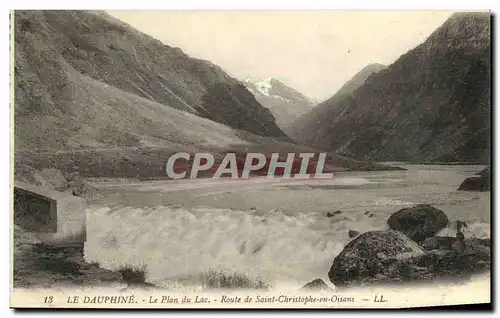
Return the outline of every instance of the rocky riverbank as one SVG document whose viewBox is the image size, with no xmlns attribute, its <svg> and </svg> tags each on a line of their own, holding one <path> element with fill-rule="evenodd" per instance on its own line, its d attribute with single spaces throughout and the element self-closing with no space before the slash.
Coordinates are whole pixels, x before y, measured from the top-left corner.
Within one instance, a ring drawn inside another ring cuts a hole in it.
<svg viewBox="0 0 500 318">
<path fill-rule="evenodd" d="M 111 270 L 101 268 L 98 263 L 87 263 L 84 258 L 84 244 L 45 244 L 39 241 L 34 234 L 26 231 L 15 225 L 14 230 L 14 267 L 13 288 L 72 288 L 103 287 L 124 290 L 128 288 L 148 288 L 157 287 L 145 281 L 147 269 L 130 267 L 124 267 Z"/>
<path fill-rule="evenodd" d="M 461 230 L 468 225 L 464 222 L 456 221 L 456 237 L 434 236 L 441 230 L 450 224 L 444 212 L 429 205 L 418 205 L 413 207 L 400 210 L 391 216 L 388 221 L 389 231 L 370 231 L 362 234 L 348 243 L 340 254 L 335 258 L 328 274 L 331 282 L 338 288 L 345 288 L 359 286 L 411 283 L 444 279 L 458 282 L 468 280 L 472 275 L 479 274 L 489 271 L 491 266 L 491 239 L 465 238 Z"/>
<path fill-rule="evenodd" d="M 13 264 L 14 268 L 13 283 L 14 288 L 23 288 L 32 287 L 47 288 L 60 287 L 111 286 L 116 285 L 117 288 L 123 288 L 128 286 L 124 280 L 121 273 L 100 268 L 97 263 L 86 263 L 84 259 L 84 248 L 83 244 L 62 245 L 48 245 L 39 241 L 34 234 L 23 230 L 16 225 L 14 228 L 14 249 L 13 254 L 14 260 Z"/>
</svg>

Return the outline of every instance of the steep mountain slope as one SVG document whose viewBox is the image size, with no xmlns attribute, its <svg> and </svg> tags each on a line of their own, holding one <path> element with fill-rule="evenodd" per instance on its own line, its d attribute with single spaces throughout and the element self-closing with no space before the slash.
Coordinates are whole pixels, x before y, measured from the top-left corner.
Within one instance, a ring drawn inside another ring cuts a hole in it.
<svg viewBox="0 0 500 318">
<path fill-rule="evenodd" d="M 309 145 L 351 153 L 358 159 L 381 160 L 432 161 L 478 161 L 489 162 L 490 110 L 491 53 L 490 42 L 490 13 L 455 13 L 422 44 L 402 56 L 388 68 L 373 75 L 350 97 L 328 104 L 327 109 L 322 115 L 326 120 L 318 123 L 316 131 L 306 131 L 301 137 L 301 141 Z"/>
<path fill-rule="evenodd" d="M 373 74 L 387 67 L 381 64 L 375 63 L 366 66 L 357 73 L 338 90 L 332 97 L 321 103 L 312 110 L 295 120 L 292 125 L 284 131 L 293 139 L 306 144 L 309 142 L 310 136 L 314 136 L 318 129 L 329 127 L 329 118 L 328 113 L 332 111 L 331 107 L 343 99 L 353 94 L 357 88 L 364 84 L 367 79 Z"/>
<path fill-rule="evenodd" d="M 112 177 L 165 178 L 165 161 L 171 154 L 181 151 L 188 152 L 204 151 L 220 154 L 230 151 L 283 152 L 314 152 L 314 149 L 285 142 L 282 131 L 275 125 L 272 113 L 257 102 L 253 96 L 242 84 L 226 75 L 217 67 L 206 62 L 189 58 L 178 49 L 171 48 L 99 12 L 69 11 L 16 11 L 15 15 L 14 126 L 15 166 L 16 179 L 29 180 L 33 171 L 56 167 L 64 172 L 78 172 L 85 177 Z M 386 169 L 387 167 L 365 163 L 332 155 L 329 163 L 340 170 L 349 169 Z M 256 134 L 265 134 L 273 137 L 260 136 Z M 212 120 L 228 123 L 223 125 Z"/>
<path fill-rule="evenodd" d="M 140 32 L 102 12 L 80 11 L 15 11 L 15 51 L 16 147 L 63 147 L 88 142 L 76 141 L 79 135 L 85 140 L 90 139 L 94 142 L 107 144 L 122 143 L 133 144 L 139 140 L 141 134 L 151 131 L 158 135 L 164 134 L 170 127 L 165 127 L 165 121 L 173 120 L 166 112 L 171 112 L 171 107 L 219 122 L 231 127 L 266 136 L 285 137 L 284 133 L 277 127 L 270 111 L 258 103 L 239 81 L 230 77 L 218 67 L 206 61 L 190 58 L 179 49 L 170 47 Z M 150 105 L 156 109 L 147 115 L 141 113 L 143 105 Z M 159 124 L 152 126 L 149 121 L 139 122 L 145 116 Z M 27 129 L 38 129 L 37 134 L 26 134 Z M 59 129 L 67 130 L 67 133 L 54 133 Z M 71 141 L 66 140 L 67 135 L 75 135 Z M 30 121 L 33 125 L 24 125 L 25 121 Z M 182 127 L 182 121 L 177 121 L 177 126 Z M 43 123 L 49 120 L 53 125 Z M 161 109 L 169 106 L 168 110 Z"/>
<path fill-rule="evenodd" d="M 361 70 L 357 73 L 338 90 L 334 96 L 325 102 L 332 101 L 335 99 L 339 99 L 352 94 L 356 89 L 364 84 L 369 77 L 375 73 L 379 72 L 387 67 L 387 66 L 378 63 L 374 63 L 366 66 Z"/>
<path fill-rule="evenodd" d="M 251 79 L 247 79 L 243 81 L 244 85 L 253 93 L 258 102 L 270 110 L 273 114 L 275 116 L 277 125 L 282 129 L 284 129 L 290 125 L 295 120 L 312 109 L 315 104 L 313 100 L 309 98 L 292 88 L 284 84 L 280 81 L 274 78 L 269 78 L 256 82 Z"/>
</svg>

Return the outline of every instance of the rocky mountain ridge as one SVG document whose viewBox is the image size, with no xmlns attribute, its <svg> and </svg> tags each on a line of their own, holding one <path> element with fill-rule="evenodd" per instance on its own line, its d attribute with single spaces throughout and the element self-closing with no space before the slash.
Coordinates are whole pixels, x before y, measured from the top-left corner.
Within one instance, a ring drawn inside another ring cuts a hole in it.
<svg viewBox="0 0 500 318">
<path fill-rule="evenodd" d="M 306 96 L 294 89 L 284 84 L 280 80 L 270 77 L 260 81 L 255 81 L 251 79 L 245 79 L 243 82 L 247 88 L 263 106 L 267 107 L 273 114 L 275 116 L 277 125 L 282 129 L 286 129 L 290 124 L 298 118 L 312 109 L 316 103 L 314 100 Z"/>
<path fill-rule="evenodd" d="M 428 162 L 476 162 L 489 164 L 491 106 L 491 14 L 481 12 L 465 12 L 452 15 L 445 23 L 429 36 L 425 42 L 403 55 L 393 64 L 369 77 L 364 84 L 347 97 L 327 102 L 317 107 L 318 113 L 310 118 L 299 132 L 295 132 L 292 137 L 302 143 L 351 155 L 360 160 Z"/>
</svg>

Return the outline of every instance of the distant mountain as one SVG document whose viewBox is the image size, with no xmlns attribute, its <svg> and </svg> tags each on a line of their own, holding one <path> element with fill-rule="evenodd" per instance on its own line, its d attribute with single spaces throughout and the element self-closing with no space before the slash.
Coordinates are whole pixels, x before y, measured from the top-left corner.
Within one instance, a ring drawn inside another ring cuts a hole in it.
<svg viewBox="0 0 500 318">
<path fill-rule="evenodd" d="M 15 93 L 16 149 L 59 148 L 101 145 L 138 144 L 145 139 L 171 138 L 172 125 L 182 126 L 182 120 L 165 125 L 178 115 L 168 115 L 174 109 L 209 119 L 227 126 L 265 136 L 286 138 L 285 134 L 278 128 L 271 112 L 257 102 L 252 94 L 237 80 L 229 76 L 219 67 L 207 61 L 191 58 L 180 50 L 169 46 L 100 11 L 15 11 Z M 201 127 L 190 127 L 191 132 Z M 202 121 L 195 119 L 200 126 Z M 188 118 L 187 114 L 180 117 Z"/>
<path fill-rule="evenodd" d="M 292 88 L 284 84 L 277 79 L 271 77 L 260 81 L 254 81 L 251 79 L 245 79 L 243 82 L 249 91 L 253 93 L 258 102 L 269 109 L 273 114 L 276 119 L 277 125 L 282 129 L 287 127 L 299 117 L 312 109 L 315 104 L 313 100 L 309 98 Z"/>
<path fill-rule="evenodd" d="M 399 58 L 395 63 L 369 77 L 364 84 L 348 97 L 330 100 L 317 107 L 306 123 L 302 123 L 303 131 L 292 136 L 302 143 L 351 155 L 361 160 L 431 162 L 461 162 L 472 161 L 489 162 L 491 107 L 491 15 L 487 13 L 455 13 L 423 43 Z"/>
<path fill-rule="evenodd" d="M 318 127 L 329 127 L 329 120 L 328 113 L 332 111 L 331 106 L 336 104 L 344 98 L 351 96 L 357 88 L 364 84 L 367 79 L 372 75 L 382 70 L 387 67 L 381 64 L 375 63 L 366 66 L 357 73 L 338 90 L 332 97 L 321 103 L 309 112 L 303 115 L 297 119 L 286 129 L 286 133 L 294 140 L 304 143 L 308 143 L 310 136 L 316 135 Z"/>
<path fill-rule="evenodd" d="M 14 117 L 15 179 L 27 180 L 34 170 L 56 168 L 66 172 L 79 172 L 82 176 L 111 177 L 165 178 L 165 161 L 171 154 L 181 151 L 190 153 L 204 151 L 220 155 L 226 152 L 315 152 L 312 148 L 285 142 L 289 139 L 276 125 L 271 111 L 259 104 L 242 83 L 230 77 L 218 67 L 209 62 L 191 58 L 178 49 L 164 44 L 101 11 L 15 11 L 14 84 Z M 364 163 L 332 154 L 328 162 L 339 170 L 350 169 L 367 170 L 388 168 L 383 166 Z"/>
</svg>

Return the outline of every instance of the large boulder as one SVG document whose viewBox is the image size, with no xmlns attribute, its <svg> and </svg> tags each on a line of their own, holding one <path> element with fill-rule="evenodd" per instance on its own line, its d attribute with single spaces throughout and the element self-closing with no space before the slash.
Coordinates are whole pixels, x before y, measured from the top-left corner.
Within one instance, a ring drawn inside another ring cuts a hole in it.
<svg viewBox="0 0 500 318">
<path fill-rule="evenodd" d="M 372 231 L 364 233 L 348 243 L 341 253 L 335 258 L 328 274 L 331 281 L 336 287 L 346 287 L 363 284 L 368 281 L 379 280 L 390 280 L 394 275 L 394 267 L 400 262 L 405 260 L 419 257 L 424 255 L 423 250 L 417 244 L 402 233 L 398 231 Z"/>
<path fill-rule="evenodd" d="M 457 250 L 457 244 L 459 240 L 455 237 L 438 236 L 434 237 L 431 237 L 419 243 L 420 247 L 426 251 L 437 250 Z M 465 249 L 465 252 L 470 251 L 485 251 L 490 249 L 491 242 L 489 238 L 483 239 L 473 238 L 463 239 L 463 249 Z"/>
<path fill-rule="evenodd" d="M 450 237 L 435 237 L 427 239 L 420 244 L 427 250 L 421 249 L 418 244 L 400 232 L 391 230 L 389 231 L 375 231 L 364 233 L 349 243 L 335 259 L 329 272 L 329 278 L 338 288 L 382 284 L 394 284 L 409 283 L 417 281 L 427 281 L 444 278 L 451 278 L 455 281 L 463 281 L 469 279 L 471 275 L 481 273 L 491 269 L 491 251 L 488 240 L 473 238 L 464 240 L 460 238 Z"/>
<path fill-rule="evenodd" d="M 490 171 L 489 167 L 487 167 L 480 172 L 475 175 L 477 176 L 470 177 L 464 180 L 462 184 L 459 186 L 458 190 L 461 191 L 490 191 Z"/>
<path fill-rule="evenodd" d="M 449 250 L 453 249 L 453 245 L 456 241 L 456 237 L 440 236 L 436 236 L 434 237 L 430 237 L 419 243 L 420 246 L 425 250 Z"/>
<path fill-rule="evenodd" d="M 481 273 L 490 270 L 491 266 L 491 251 L 489 247 L 475 242 L 465 242 L 465 250 L 449 249 L 445 249 L 428 251 L 422 256 L 416 259 L 412 262 L 411 267 L 425 268 L 427 275 L 426 279 L 432 279 L 444 277 L 448 278 L 452 276 L 456 280 L 467 280 L 471 275 Z"/>
<path fill-rule="evenodd" d="M 388 220 L 389 228 L 395 230 L 402 232 L 410 238 L 417 242 L 422 241 L 429 237 L 433 236 L 448 225 L 448 218 L 444 212 L 430 205 L 425 204 L 421 204 L 408 208 L 402 209 L 392 215 Z"/>
</svg>

